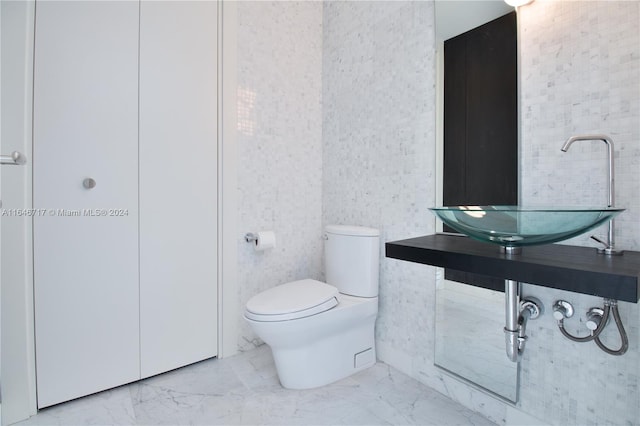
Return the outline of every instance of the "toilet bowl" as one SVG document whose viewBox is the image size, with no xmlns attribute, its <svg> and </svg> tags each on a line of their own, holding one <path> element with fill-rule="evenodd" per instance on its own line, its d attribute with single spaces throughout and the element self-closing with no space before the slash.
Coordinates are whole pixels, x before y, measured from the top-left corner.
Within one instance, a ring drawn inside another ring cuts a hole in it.
<svg viewBox="0 0 640 426">
<path fill-rule="evenodd" d="M 374 326 L 378 308 L 378 283 L 379 231 L 371 228 L 348 226 L 328 225 L 325 234 L 325 260 L 327 283 L 309 279 L 300 280 L 279 285 L 256 295 L 247 302 L 244 317 L 255 333 L 271 348 L 280 381 L 283 387 L 293 389 L 305 389 L 319 387 L 341 379 L 373 365 L 376 359 L 374 336 Z"/>
</svg>

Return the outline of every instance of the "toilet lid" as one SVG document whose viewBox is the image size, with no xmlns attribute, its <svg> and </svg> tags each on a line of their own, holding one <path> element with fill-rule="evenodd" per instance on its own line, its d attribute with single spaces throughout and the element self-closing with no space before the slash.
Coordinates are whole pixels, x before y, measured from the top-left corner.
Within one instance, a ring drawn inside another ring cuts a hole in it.
<svg viewBox="0 0 640 426">
<path fill-rule="evenodd" d="M 279 321 L 296 319 L 320 313 L 332 308 L 338 304 L 337 297 L 338 291 L 336 287 L 311 279 L 305 279 L 279 285 L 256 295 L 247 302 L 245 316 L 250 319 L 258 321 Z"/>
</svg>

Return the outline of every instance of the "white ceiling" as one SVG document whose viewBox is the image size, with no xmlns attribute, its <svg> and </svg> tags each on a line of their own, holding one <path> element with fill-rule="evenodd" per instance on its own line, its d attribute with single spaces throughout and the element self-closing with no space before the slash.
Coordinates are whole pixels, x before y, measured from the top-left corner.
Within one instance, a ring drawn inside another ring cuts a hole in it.
<svg viewBox="0 0 640 426">
<path fill-rule="evenodd" d="M 503 0 L 435 0 L 435 18 L 436 22 L 435 26 L 436 36 L 437 40 L 446 40 L 506 14 L 514 10 L 512 6 L 507 5 Z"/>
</svg>

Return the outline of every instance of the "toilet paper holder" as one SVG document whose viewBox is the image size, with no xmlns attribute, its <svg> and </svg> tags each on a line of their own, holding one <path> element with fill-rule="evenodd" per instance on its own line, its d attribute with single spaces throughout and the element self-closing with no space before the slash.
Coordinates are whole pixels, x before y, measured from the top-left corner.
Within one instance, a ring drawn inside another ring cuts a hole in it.
<svg viewBox="0 0 640 426">
<path fill-rule="evenodd" d="M 246 242 L 253 243 L 254 249 L 259 252 L 275 248 L 276 246 L 276 237 L 274 231 L 260 231 L 262 232 L 247 233 L 244 238 Z"/>
</svg>

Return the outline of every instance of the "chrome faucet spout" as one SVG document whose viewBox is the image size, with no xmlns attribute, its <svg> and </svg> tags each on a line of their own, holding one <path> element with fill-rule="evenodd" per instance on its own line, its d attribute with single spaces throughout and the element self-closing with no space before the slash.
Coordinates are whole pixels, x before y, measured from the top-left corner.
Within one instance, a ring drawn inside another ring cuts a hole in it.
<svg viewBox="0 0 640 426">
<path fill-rule="evenodd" d="M 571 145 L 577 141 L 601 141 L 605 143 L 607 147 L 608 175 L 607 198 L 608 196 L 608 207 L 614 207 L 615 191 L 615 181 L 614 177 L 615 173 L 614 167 L 613 144 L 613 140 L 609 136 L 602 134 L 585 134 L 572 136 L 566 140 L 561 148 L 562 152 L 567 152 Z M 622 251 L 616 250 L 615 247 L 614 224 L 614 220 L 613 219 L 609 221 L 607 241 L 604 249 L 599 249 L 597 252 L 608 255 L 617 255 L 622 254 Z M 600 239 L 594 238 L 597 241 L 602 242 Z"/>
</svg>

